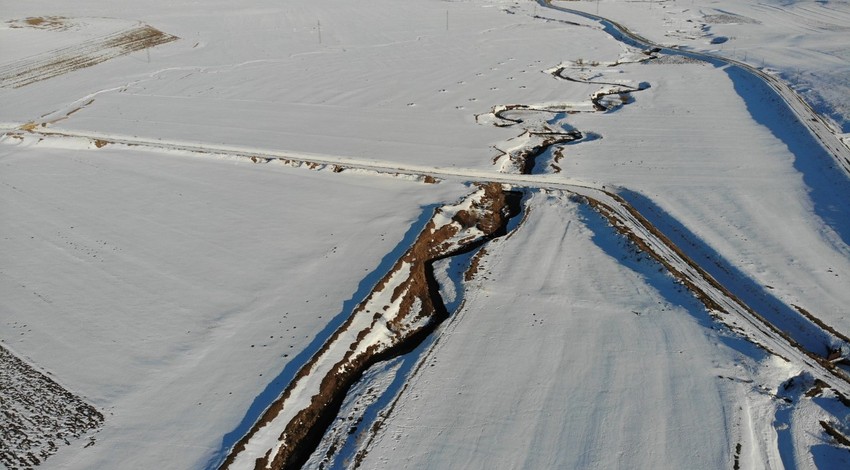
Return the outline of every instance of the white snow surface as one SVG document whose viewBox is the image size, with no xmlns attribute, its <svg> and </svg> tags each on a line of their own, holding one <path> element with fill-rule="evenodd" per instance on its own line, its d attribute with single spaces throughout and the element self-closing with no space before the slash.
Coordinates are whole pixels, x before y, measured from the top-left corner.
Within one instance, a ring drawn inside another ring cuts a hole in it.
<svg viewBox="0 0 850 470">
<path fill-rule="evenodd" d="M 535 188 L 578 186 L 614 188 L 729 290 L 820 354 L 841 341 L 808 334 L 812 326 L 796 309 L 804 309 L 845 335 L 850 334 L 850 210 L 846 204 L 850 183 L 816 141 L 754 77 L 705 63 L 634 62 L 644 54 L 617 42 L 590 20 L 530 2 L 407 0 L 253 2 L 235 9 L 232 2 L 179 3 L 150 0 L 127 2 L 41 0 L 7 3 L 0 13 L 0 76 L 22 60 L 44 59 L 143 24 L 181 39 L 17 88 L 0 86 L 0 132 L 19 130 L 0 138 L 0 341 L 106 415 L 93 447 L 75 441 L 46 460 L 45 468 L 202 468 L 214 466 L 403 252 L 436 208 L 473 191 L 459 182 L 492 180 Z M 595 212 L 538 188 L 519 232 L 488 247 L 485 275 L 445 290 L 466 301 L 423 356 L 434 363 L 411 375 L 395 409 L 367 452 L 362 468 L 563 468 L 730 467 L 739 442 L 741 468 L 811 468 L 847 464 L 816 423 L 827 416 L 849 431 L 846 412 L 804 396 L 806 388 L 779 389 L 791 377 L 810 377 L 720 326 L 691 295 L 658 271 L 660 266 L 627 250 Z M 679 0 L 654 2 L 554 2 L 611 18 L 649 39 L 722 55 L 763 68 L 787 81 L 846 134 L 850 2 Z M 558 174 L 508 175 L 494 157 L 540 141 L 522 134 L 527 127 L 580 131 L 595 137 L 564 146 Z M 615 111 L 595 112 L 589 98 L 604 88 L 649 83 Z M 250 162 L 253 155 L 351 165 L 341 173 Z M 552 108 L 502 128 L 490 112 L 516 104 Z M 62 28 L 27 27 L 29 17 L 61 17 Z M 569 82 L 550 75 L 559 65 L 592 83 Z M 422 184 L 416 174 L 439 175 L 441 184 Z"/>
<path fill-rule="evenodd" d="M 2 144 L 4 235 L 0 241 L 3 255 L 2 340 L 103 411 L 107 419 L 94 447 L 64 449 L 47 462 L 52 466 L 71 468 L 125 467 L 202 468 L 219 449 L 224 435 L 236 428 L 254 400 L 268 385 L 288 379 L 280 372 L 307 359 L 299 357 L 347 307 L 363 288 L 361 280 L 380 275 L 382 257 L 395 250 L 413 221 L 430 201 L 457 197 L 467 189 L 449 184 L 431 185 L 364 176 L 318 173 L 300 169 L 179 157 L 132 151 L 49 149 L 25 150 Z"/>
<path fill-rule="evenodd" d="M 576 203 L 535 193 L 527 221 L 510 240 L 492 243 L 484 268 L 485 276 L 500 280 L 495 287 L 482 280 L 467 298 L 465 309 L 445 327 L 431 360 L 412 381 L 362 468 L 696 468 L 723 468 L 740 432 L 734 397 L 740 390 L 718 374 L 734 374 L 737 367 L 750 366 L 759 354 L 750 346 L 742 354 L 726 343 L 740 342 L 707 329 L 708 317 L 701 305 L 665 276 L 655 273 L 650 261 L 640 273 L 621 265 L 626 250 L 597 214 L 585 213 L 593 219 L 595 234 L 583 220 Z M 440 442 L 439 447 L 423 446 L 421 442 Z M 544 255 L 535 247 L 548 247 Z"/>
<path fill-rule="evenodd" d="M 673 0 L 651 1 L 593 0 L 566 1 L 554 0 L 555 4 L 596 14 L 618 21 L 641 35 L 659 43 L 712 52 L 778 73 L 815 107 L 831 119 L 839 132 L 850 133 L 850 51 L 846 46 L 850 41 L 850 3 L 845 0 L 812 1 L 804 0 Z M 711 44 L 716 38 L 723 38 L 726 42 Z"/>
</svg>

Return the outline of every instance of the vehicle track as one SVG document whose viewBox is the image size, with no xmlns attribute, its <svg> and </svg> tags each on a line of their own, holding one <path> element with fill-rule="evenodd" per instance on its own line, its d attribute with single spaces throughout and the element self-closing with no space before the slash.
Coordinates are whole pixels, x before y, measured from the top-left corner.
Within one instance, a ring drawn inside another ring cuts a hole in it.
<svg viewBox="0 0 850 470">
<path fill-rule="evenodd" d="M 463 182 L 480 183 L 494 182 L 514 185 L 519 187 L 565 189 L 575 187 L 602 188 L 601 184 L 563 176 L 510 174 L 470 168 L 425 166 L 366 160 L 341 156 L 325 155 L 280 151 L 258 148 L 161 139 L 153 139 L 134 136 L 69 131 L 56 128 L 35 128 L 23 130 L 19 127 L 0 136 L 0 140 L 33 142 L 37 145 L 101 148 L 111 145 L 121 146 L 147 151 L 177 153 L 215 159 L 222 158 L 251 163 L 260 164 L 275 162 L 300 164 L 315 169 L 328 167 L 338 173 L 348 170 L 363 170 L 382 174 L 411 177 L 415 179 L 451 180 Z"/>
</svg>

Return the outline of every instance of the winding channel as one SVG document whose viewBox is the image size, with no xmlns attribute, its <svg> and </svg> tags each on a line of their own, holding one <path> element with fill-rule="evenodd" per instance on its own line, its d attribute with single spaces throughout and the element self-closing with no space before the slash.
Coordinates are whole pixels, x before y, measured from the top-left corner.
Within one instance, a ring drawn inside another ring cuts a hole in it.
<svg viewBox="0 0 850 470">
<path fill-rule="evenodd" d="M 431 333 L 449 313 L 438 296 L 431 266 L 435 260 L 467 252 L 505 234 L 507 221 L 521 213 L 518 194 L 501 188 L 501 183 L 517 188 L 556 188 L 581 197 L 608 220 L 614 228 L 654 258 L 699 298 L 718 320 L 774 353 L 804 366 L 817 378 L 829 383 L 837 392 L 850 396 L 850 378 L 826 359 L 811 352 L 748 306 L 685 254 L 623 198 L 597 183 L 529 174 L 534 164 L 525 164 L 523 174 L 495 174 L 481 170 L 402 165 L 318 155 L 295 155 L 296 159 L 313 164 L 334 165 L 334 169 L 364 169 L 378 172 L 463 180 L 489 184 L 496 204 L 479 220 L 469 219 L 469 214 L 454 215 L 452 222 L 467 230 L 483 223 L 489 227 L 480 237 L 441 252 L 419 257 L 416 274 L 419 281 L 407 307 L 432 304 L 433 320 L 410 319 L 408 325 L 392 317 L 387 330 L 403 339 L 386 345 L 386 350 L 367 349 L 365 354 L 347 362 L 349 345 L 359 345 L 362 338 L 341 343 L 345 358 L 327 362 L 337 373 L 317 374 L 313 379 L 323 400 L 315 400 L 315 406 L 303 408 L 306 412 L 280 422 L 285 425 L 266 430 L 271 446 L 252 446 L 251 438 L 275 419 L 284 402 L 295 389 L 297 381 L 291 384 L 281 397 L 280 409 L 270 407 L 266 412 L 275 415 L 260 420 L 248 435 L 229 451 L 221 468 L 228 468 L 247 447 L 246 466 L 297 468 L 305 461 L 338 411 L 345 393 L 370 365 L 389 356 L 409 351 L 411 345 Z M 706 53 L 661 46 L 608 19 L 596 15 L 554 5 L 551 0 L 536 0 L 541 6 L 600 22 L 603 32 L 628 45 L 707 62 L 718 67 L 733 67 L 762 81 L 779 97 L 850 177 L 850 149 L 843 144 L 814 110 L 785 84 L 775 77 L 744 63 Z M 224 146 L 217 147 L 188 142 L 165 141 L 126 136 L 82 134 L 41 129 L 22 129 L 17 134 L 22 141 L 26 134 L 57 139 L 90 138 L 98 148 L 107 145 L 141 146 L 154 151 L 176 150 L 207 155 L 214 154 L 260 163 L 294 158 L 282 152 Z M 377 308 L 367 312 L 368 301 L 357 307 L 369 326 L 359 330 L 352 328 L 355 333 L 370 335 L 384 305 L 376 302 Z M 582 138 L 578 130 L 553 134 L 545 147 L 532 150 L 529 160 L 553 145 L 566 143 Z M 427 252 L 424 247 L 445 241 L 439 238 L 429 239 L 426 232 L 410 250 L 408 264 L 414 266 L 414 255 Z M 500 114 L 506 111 L 551 111 L 521 107 L 493 112 L 509 126 L 523 121 Z M 310 378 L 314 362 L 306 364 L 300 378 Z M 388 277 L 379 287 L 393 286 Z M 376 289 L 375 299 L 384 291 Z M 389 305 L 398 300 L 392 295 Z M 325 349 L 331 350 L 332 340 Z M 640 91 L 642 87 L 626 91 Z"/>
<path fill-rule="evenodd" d="M 841 141 L 817 112 L 785 83 L 776 77 L 744 62 L 704 52 L 683 49 L 676 46 L 669 47 L 654 42 L 632 31 L 625 26 L 613 20 L 597 15 L 556 5 L 550 0 L 534 0 L 542 7 L 575 15 L 598 22 L 602 26 L 602 30 L 617 40 L 629 46 L 645 49 L 652 49 L 666 54 L 704 61 L 718 67 L 731 67 L 760 80 L 772 90 L 798 119 L 816 138 L 826 152 L 830 154 L 847 176 L 850 177 L 850 148 Z"/>
</svg>

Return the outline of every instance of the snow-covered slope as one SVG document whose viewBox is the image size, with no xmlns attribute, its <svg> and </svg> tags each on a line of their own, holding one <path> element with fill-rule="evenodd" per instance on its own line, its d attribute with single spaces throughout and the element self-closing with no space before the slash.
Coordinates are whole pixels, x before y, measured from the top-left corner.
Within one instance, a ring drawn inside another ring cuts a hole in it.
<svg viewBox="0 0 850 470">
<path fill-rule="evenodd" d="M 47 456 L 46 468 L 214 468 L 227 461 L 250 468 L 255 458 L 289 445 L 283 432 L 294 420 L 273 422 L 242 462 L 238 445 L 273 403 L 313 404 L 335 365 L 352 372 L 329 401 L 318 427 L 305 430 L 318 445 L 308 467 L 482 467 L 542 468 L 681 467 L 841 467 L 847 452 L 834 445 L 850 433 L 847 372 L 834 362 L 850 356 L 847 279 L 850 275 L 850 180 L 841 168 L 841 156 L 804 107 L 789 108 L 790 90 L 777 92 L 757 73 L 722 62 L 620 43 L 596 21 L 536 2 L 405 0 L 259 2 L 234 10 L 232 3 L 180 4 L 151 0 L 123 4 L 93 0 L 60 4 L 46 0 L 11 4 L 0 13 L 0 218 L 0 321 L 2 346 L 104 417 L 102 427 Z M 614 19 L 652 41 L 677 44 L 759 66 L 762 59 L 797 87 L 793 67 L 805 68 L 820 80 L 806 97 L 841 128 L 842 24 L 847 2 L 554 2 Z M 396 352 L 393 337 L 422 328 L 424 316 L 397 324 L 391 317 L 409 278 L 390 275 L 397 263 L 412 270 L 418 242 L 439 254 L 486 238 L 484 249 L 433 262 L 434 278 L 404 309 L 417 312 L 426 296 L 440 297 L 447 321 L 432 335 Z M 524 194 L 524 212 L 494 241 L 468 213 L 480 207 L 479 187 L 512 189 Z M 363 371 L 339 362 L 355 353 L 386 359 Z M 428 241 L 429 229 L 458 226 L 457 239 Z M 383 316 L 387 328 L 346 330 L 348 325 Z M 314 387 L 286 402 L 296 378 Z M 327 350 L 338 355 L 323 369 L 310 365 Z M 393 351 L 380 357 L 375 344 Z"/>
<path fill-rule="evenodd" d="M 602 0 L 564 1 L 556 0 L 552 3 L 601 15 L 620 22 L 642 35 L 663 44 L 675 45 L 695 50 L 709 51 L 776 72 L 822 113 L 832 119 L 838 132 L 850 133 L 850 78 L 850 55 L 846 47 L 850 38 L 850 4 L 843 0 L 814 1 L 798 0 L 680 0 L 625 2 L 617 0 Z"/>
<path fill-rule="evenodd" d="M 740 383 L 738 369 L 750 369 L 764 354 L 739 340 L 710 328 L 711 322 L 702 305 L 668 276 L 658 272 L 655 263 L 634 253 L 607 225 L 600 215 L 561 194 L 535 193 L 530 202 L 528 219 L 510 239 L 493 244 L 482 268 L 483 277 L 499 280 L 496 286 L 481 278 L 474 281 L 464 309 L 446 328 L 423 368 L 411 378 L 409 387 L 362 462 L 362 468 L 616 468 L 684 467 L 719 468 L 729 466 L 730 452 L 746 432 L 735 408 L 753 387 Z M 442 442 L 438 447 L 422 446 L 421 442 Z"/>
</svg>

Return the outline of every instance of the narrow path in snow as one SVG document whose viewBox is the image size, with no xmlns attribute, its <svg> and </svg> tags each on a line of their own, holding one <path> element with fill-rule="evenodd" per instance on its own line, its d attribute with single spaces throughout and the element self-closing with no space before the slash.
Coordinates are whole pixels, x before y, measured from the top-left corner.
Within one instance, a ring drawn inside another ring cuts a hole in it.
<svg viewBox="0 0 850 470">
<path fill-rule="evenodd" d="M 421 181 L 433 182 L 442 179 L 481 184 L 498 183 L 520 188 L 551 189 L 563 190 L 601 201 L 622 216 L 624 226 L 650 240 L 642 248 L 652 250 L 656 248 L 685 255 L 623 199 L 616 195 L 599 182 L 587 182 L 557 175 L 500 173 L 489 171 L 451 167 L 432 167 L 394 164 L 387 162 L 373 162 L 345 157 L 317 156 L 229 146 L 210 146 L 201 144 L 124 136 L 74 133 L 48 128 L 10 133 L 3 138 L 14 141 L 20 140 L 22 146 L 31 143 L 69 148 L 100 148 L 106 145 L 121 145 L 154 151 L 182 152 L 201 157 L 233 159 L 256 164 L 266 164 L 276 161 L 286 164 L 296 163 L 312 169 L 330 169 L 335 172 L 350 170 L 363 170 Z M 728 308 L 733 315 L 741 315 L 743 322 L 752 324 L 756 327 L 752 335 L 748 330 L 743 333 L 772 351 L 787 351 L 782 356 L 789 358 L 789 348 L 795 351 L 802 363 L 821 369 L 820 376 L 831 375 L 846 383 L 849 377 L 817 352 L 805 348 L 797 338 L 811 336 L 841 339 L 812 322 L 809 330 L 785 333 L 738 300 L 728 301 L 738 306 Z M 722 297 L 735 297 L 700 268 L 689 277 L 702 279 L 701 283 L 723 291 Z M 772 340 L 758 340 L 765 334 L 757 332 L 764 329 L 773 333 Z M 693 261 L 680 261 L 686 265 L 699 268 Z M 741 326 L 733 322 L 729 325 L 735 329 Z M 846 391 L 850 397 L 850 387 Z"/>
</svg>

